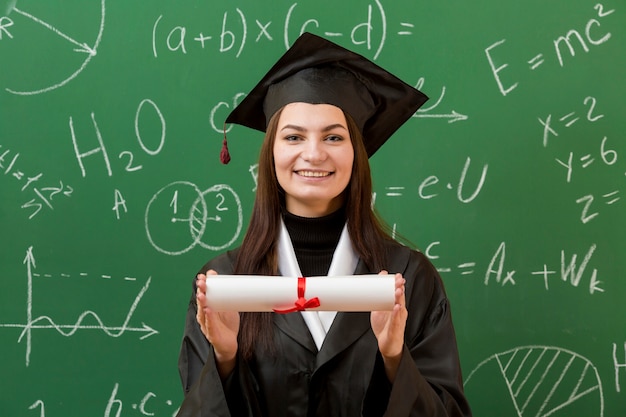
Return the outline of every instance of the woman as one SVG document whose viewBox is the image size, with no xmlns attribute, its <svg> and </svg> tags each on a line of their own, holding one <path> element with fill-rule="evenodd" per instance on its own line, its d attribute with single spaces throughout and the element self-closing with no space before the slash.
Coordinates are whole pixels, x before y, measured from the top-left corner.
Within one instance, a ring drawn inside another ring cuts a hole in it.
<svg viewBox="0 0 626 417">
<path fill-rule="evenodd" d="M 266 132 L 259 159 L 258 187 L 250 225 L 241 247 L 210 260 L 198 273 L 189 307 L 179 365 L 185 393 L 179 416 L 327 416 L 471 416 L 463 391 L 457 350 L 448 301 L 439 275 L 425 256 L 394 241 L 381 226 L 371 209 L 372 187 L 368 159 L 426 100 L 425 96 L 366 59 L 314 35 L 304 33 L 226 120 Z M 213 274 L 241 274 L 297 276 L 382 274 L 395 273 L 395 303 L 393 310 L 358 313 L 305 311 L 285 314 L 218 312 L 207 307 L 206 282 Z"/>
</svg>

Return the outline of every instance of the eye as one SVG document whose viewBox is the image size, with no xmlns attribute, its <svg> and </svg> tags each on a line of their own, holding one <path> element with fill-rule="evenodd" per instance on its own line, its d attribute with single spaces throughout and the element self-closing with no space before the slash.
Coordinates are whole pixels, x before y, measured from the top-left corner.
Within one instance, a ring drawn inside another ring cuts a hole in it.
<svg viewBox="0 0 626 417">
<path fill-rule="evenodd" d="M 335 135 L 329 135 L 324 139 L 330 142 L 340 142 L 344 140 L 345 139 L 341 136 Z"/>
<path fill-rule="evenodd" d="M 288 142 L 295 142 L 301 140 L 300 136 L 296 135 L 287 135 L 282 139 Z"/>
</svg>

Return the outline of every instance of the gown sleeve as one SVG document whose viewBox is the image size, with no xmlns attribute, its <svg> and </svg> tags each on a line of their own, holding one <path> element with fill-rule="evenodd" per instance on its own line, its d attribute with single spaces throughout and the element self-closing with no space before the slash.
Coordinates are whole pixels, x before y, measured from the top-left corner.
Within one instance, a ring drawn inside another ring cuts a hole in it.
<svg viewBox="0 0 626 417">
<path fill-rule="evenodd" d="M 405 335 L 405 342 L 399 367 L 394 383 L 390 384 L 387 380 L 380 355 L 377 361 L 364 403 L 364 410 L 369 409 L 368 404 L 387 404 L 386 410 L 382 415 L 386 417 L 397 416 L 415 417 L 420 416 L 445 417 L 471 417 L 471 411 L 463 391 L 462 378 L 455 333 L 449 304 L 441 278 L 435 268 L 425 256 L 419 252 L 411 251 L 406 267 L 394 270 L 402 273 L 406 280 L 406 301 L 409 314 Z M 364 416 L 381 414 L 369 414 L 364 411 Z"/>
</svg>

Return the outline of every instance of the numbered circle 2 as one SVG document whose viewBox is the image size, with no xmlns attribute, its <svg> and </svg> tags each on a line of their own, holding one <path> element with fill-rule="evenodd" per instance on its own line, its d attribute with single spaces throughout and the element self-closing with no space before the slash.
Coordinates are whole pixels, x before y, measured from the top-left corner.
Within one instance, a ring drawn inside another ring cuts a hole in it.
<svg viewBox="0 0 626 417">
<path fill-rule="evenodd" d="M 218 251 L 229 247 L 239 236 L 241 232 L 243 221 L 242 208 L 240 200 L 238 196 L 230 186 L 223 184 L 219 184 L 205 190 L 192 207 L 192 212 L 199 213 L 203 211 L 201 207 L 206 207 L 207 215 L 204 219 L 204 222 L 189 223 L 191 236 L 203 247 L 210 250 Z"/>
</svg>

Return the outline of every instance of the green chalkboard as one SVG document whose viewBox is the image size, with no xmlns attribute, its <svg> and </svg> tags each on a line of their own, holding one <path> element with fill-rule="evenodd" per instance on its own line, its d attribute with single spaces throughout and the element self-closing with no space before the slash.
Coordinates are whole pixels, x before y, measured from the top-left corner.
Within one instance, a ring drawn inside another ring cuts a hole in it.
<svg viewBox="0 0 626 417">
<path fill-rule="evenodd" d="M 319 34 L 369 57 L 432 98 L 372 159 L 376 207 L 391 226 L 429 256 L 440 271 L 452 302 L 467 393 L 477 416 L 626 416 L 626 125 L 626 3 L 617 0 L 493 1 L 272 1 L 208 1 L 0 0 L 0 329 L 1 416 L 173 416 L 183 397 L 176 364 L 193 274 L 206 260 L 239 244 L 248 221 L 255 188 L 255 164 L 262 134 L 237 126 L 228 128 L 232 163 L 219 164 L 223 118 L 304 29 Z"/>
</svg>

